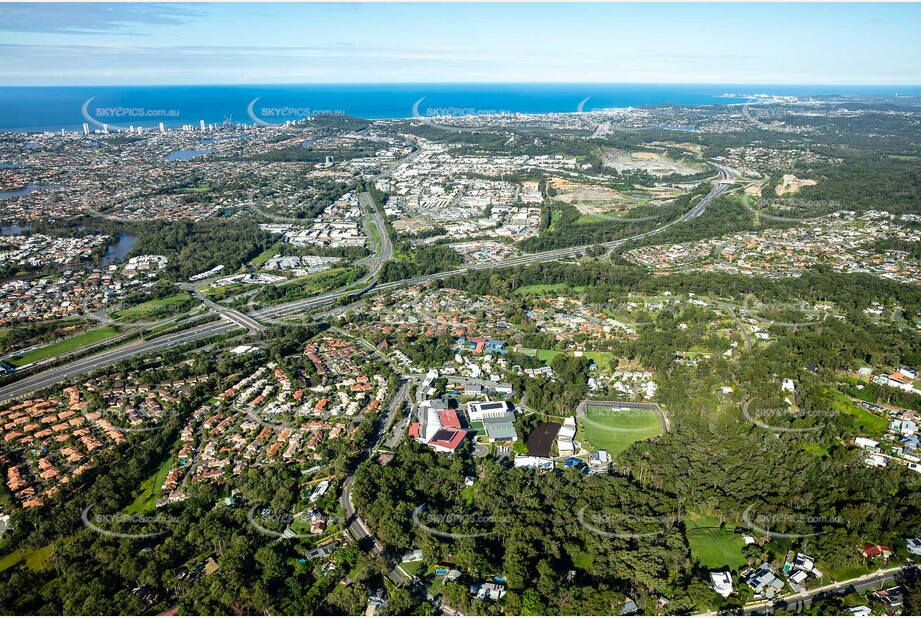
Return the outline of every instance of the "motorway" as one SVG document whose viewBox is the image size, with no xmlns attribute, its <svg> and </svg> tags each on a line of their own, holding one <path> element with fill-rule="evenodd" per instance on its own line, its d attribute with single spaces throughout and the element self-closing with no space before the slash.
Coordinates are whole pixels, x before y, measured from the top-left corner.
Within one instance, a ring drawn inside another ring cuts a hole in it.
<svg viewBox="0 0 921 618">
<path fill-rule="evenodd" d="M 97 353 L 25 378 L 0 389 L 0 402 L 22 396 L 76 376 L 92 372 L 99 368 L 112 365 L 124 360 L 160 351 L 170 347 L 185 343 L 193 339 L 188 337 L 188 333 L 194 330 L 198 339 L 231 332 L 240 327 L 230 322 L 223 321 L 204 325 L 147 341 L 135 341 L 113 349 Z"/>
<path fill-rule="evenodd" d="M 530 254 L 497 262 L 474 265 L 463 268 L 378 285 L 374 286 L 374 279 L 386 261 L 392 258 L 392 245 L 380 215 L 367 193 L 361 193 L 362 205 L 380 231 L 383 242 L 374 265 L 366 276 L 356 283 L 365 284 L 364 288 L 339 290 L 311 298 L 270 307 L 244 314 L 221 308 L 222 321 L 191 328 L 179 333 L 146 341 L 128 344 L 36 374 L 0 388 L 0 403 L 19 397 L 75 376 L 131 358 L 160 350 L 164 348 L 205 338 L 229 333 L 243 326 L 248 329 L 261 328 L 260 321 L 271 322 L 335 302 L 344 297 L 361 295 L 371 290 L 386 290 L 423 283 L 462 274 L 474 270 L 496 269 L 575 257 L 585 253 L 591 246 L 579 246 Z M 628 237 L 599 244 L 604 248 L 612 249 L 632 241 L 648 238 L 661 233 L 673 226 L 699 217 L 712 202 L 728 190 L 738 173 L 734 170 L 725 166 L 714 164 L 720 174 L 710 193 L 702 198 L 693 208 L 679 218 L 658 228 Z"/>
<path fill-rule="evenodd" d="M 194 294 L 201 300 L 204 305 L 230 322 L 253 333 L 259 333 L 263 332 L 264 328 L 259 322 L 249 316 L 238 311 L 218 304 L 208 299 L 198 290 L 194 290 Z"/>
</svg>

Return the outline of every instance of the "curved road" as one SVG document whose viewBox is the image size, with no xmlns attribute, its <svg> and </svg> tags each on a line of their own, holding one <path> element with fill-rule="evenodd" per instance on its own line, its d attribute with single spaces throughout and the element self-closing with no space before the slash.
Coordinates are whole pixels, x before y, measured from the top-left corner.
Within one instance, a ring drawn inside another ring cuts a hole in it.
<svg viewBox="0 0 921 618">
<path fill-rule="evenodd" d="M 168 347 L 212 336 L 225 334 L 241 328 L 241 324 L 257 325 L 263 317 L 267 321 L 293 315 L 334 302 L 341 298 L 353 295 L 361 295 L 373 289 L 386 290 L 413 285 L 461 274 L 473 270 L 495 269 L 574 257 L 583 253 L 593 245 L 573 247 L 531 254 L 497 262 L 477 265 L 383 284 L 375 286 L 372 280 L 377 274 L 385 261 L 391 257 L 393 249 L 375 208 L 372 217 L 381 230 L 384 241 L 377 263 L 360 282 L 371 282 L 360 290 L 340 290 L 315 297 L 263 309 L 246 314 L 245 322 L 236 314 L 233 321 L 224 313 L 220 322 L 194 327 L 182 332 L 148 341 L 137 342 L 105 351 L 87 358 L 36 374 L 0 388 L 0 403 L 52 385 L 60 381 L 132 358 Z M 738 173 L 725 165 L 714 164 L 720 174 L 710 193 L 700 200 L 693 208 L 676 220 L 650 231 L 599 244 L 605 248 L 615 248 L 632 241 L 652 237 L 673 226 L 699 217 L 712 202 L 728 190 Z"/>
</svg>

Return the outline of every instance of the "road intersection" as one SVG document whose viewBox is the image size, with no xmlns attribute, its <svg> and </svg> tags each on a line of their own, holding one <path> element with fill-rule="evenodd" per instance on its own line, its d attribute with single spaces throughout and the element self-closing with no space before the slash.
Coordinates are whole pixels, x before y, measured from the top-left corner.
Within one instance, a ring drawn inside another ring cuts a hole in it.
<svg viewBox="0 0 921 618">
<path fill-rule="evenodd" d="M 70 378 L 135 357 L 198 340 L 228 334 L 242 328 L 252 331 L 263 330 L 262 322 L 271 323 L 337 302 L 342 298 L 359 297 L 373 290 L 384 291 L 446 278 L 471 271 L 504 268 L 578 257 L 597 245 L 572 247 L 535 253 L 496 262 L 474 265 L 433 274 L 380 284 L 376 284 L 376 278 L 384 263 L 392 258 L 393 247 L 383 221 L 369 194 L 361 193 L 362 208 L 380 232 L 381 243 L 374 262 L 367 275 L 351 286 L 304 300 L 295 301 L 246 313 L 228 309 L 212 303 L 209 307 L 218 312 L 222 321 L 193 327 L 183 331 L 154 339 L 130 343 L 32 375 L 0 388 L 0 403 L 31 393 Z M 739 173 L 728 167 L 714 163 L 719 175 L 710 192 L 681 217 L 653 230 L 599 244 L 603 248 L 612 249 L 630 242 L 655 236 L 676 225 L 700 217 L 711 203 L 728 190 Z"/>
</svg>

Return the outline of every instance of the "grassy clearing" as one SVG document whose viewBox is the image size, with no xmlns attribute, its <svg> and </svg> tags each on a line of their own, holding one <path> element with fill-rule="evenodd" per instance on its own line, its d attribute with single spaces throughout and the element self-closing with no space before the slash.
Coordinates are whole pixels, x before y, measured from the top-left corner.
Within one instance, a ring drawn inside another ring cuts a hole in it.
<svg viewBox="0 0 921 618">
<path fill-rule="evenodd" d="M 188 309 L 194 301 L 188 292 L 184 292 L 157 299 L 150 300 L 128 308 L 111 313 L 112 319 L 128 323 L 158 317 L 170 317 L 161 314 L 168 312 L 174 314 Z"/>
<path fill-rule="evenodd" d="M 585 416 L 579 420 L 585 440 L 592 449 L 607 449 L 613 457 L 622 452 L 635 442 L 643 441 L 662 434 L 662 427 L 658 413 L 654 410 L 631 409 L 620 411 L 613 410 L 609 407 L 588 405 Z"/>
<path fill-rule="evenodd" d="M 370 233 L 372 241 L 372 245 L 375 252 L 380 252 L 382 248 L 383 244 L 382 238 L 379 229 L 372 219 L 368 226 Z"/>
<path fill-rule="evenodd" d="M 720 527 L 719 521 L 713 518 L 705 517 L 695 513 L 688 513 L 685 519 L 686 536 L 693 556 L 704 568 L 717 569 L 725 567 L 735 570 L 747 563 L 742 553 L 745 545 L 741 535 Z"/>
<path fill-rule="evenodd" d="M 53 553 L 55 548 L 55 543 L 33 550 L 18 550 L 0 558 L 0 573 L 24 560 L 27 567 L 35 571 L 42 571 L 47 570 L 53 566 L 48 563 L 48 560 Z M 76 535 L 63 539 L 63 546 L 72 542 Z"/>
<path fill-rule="evenodd" d="M 818 457 L 823 458 L 828 455 L 828 447 L 817 443 L 808 443 L 803 446 L 804 450 Z"/>
<path fill-rule="evenodd" d="M 836 390 L 831 390 L 829 393 L 833 399 L 833 408 L 848 415 L 850 419 L 854 431 L 860 434 L 866 434 L 878 436 L 884 434 L 888 426 L 888 420 L 856 405 L 844 394 Z"/>
<path fill-rule="evenodd" d="M 861 565 L 847 566 L 835 569 L 824 565 L 823 572 L 828 575 L 836 581 L 845 581 L 866 575 L 870 572 L 865 566 Z"/>
<path fill-rule="evenodd" d="M 410 562 L 402 563 L 402 567 L 413 577 L 417 576 L 421 568 L 425 561 L 419 560 L 421 561 L 414 561 Z"/>
<path fill-rule="evenodd" d="M 565 351 L 542 349 L 530 349 L 522 348 L 517 351 L 527 355 L 536 355 L 539 360 L 549 365 L 558 354 L 565 354 L 574 355 L 574 351 Z M 613 353 L 609 352 L 587 351 L 582 353 L 582 355 L 595 363 L 600 368 L 607 368 L 615 357 Z"/>
<path fill-rule="evenodd" d="M 573 287 L 566 283 L 558 284 L 537 284 L 518 287 L 514 292 L 526 295 L 541 295 L 565 293 L 574 293 L 578 294 L 583 292 L 586 288 L 583 286 L 577 286 Z"/>
<path fill-rule="evenodd" d="M 598 213 L 588 213 L 582 214 L 574 221 L 574 225 L 582 225 L 602 223 L 618 220 L 629 215 L 629 211 L 610 211 L 612 212 Z"/>
<path fill-rule="evenodd" d="M 71 338 L 60 341 L 56 343 L 33 350 L 22 355 L 9 358 L 7 362 L 18 367 L 73 351 L 105 340 L 114 337 L 119 334 L 115 327 L 110 326 L 91 330 Z"/>
<path fill-rule="evenodd" d="M 325 279 L 327 277 L 337 276 L 351 269 L 347 267 L 336 267 L 323 271 L 306 275 L 298 278 L 292 279 L 282 284 L 283 286 L 294 285 L 310 284 L 312 287 L 316 285 L 317 280 Z"/>
<path fill-rule="evenodd" d="M 250 263 L 257 268 L 262 266 L 267 261 L 275 255 L 279 253 L 283 245 L 283 241 L 278 241 L 259 255 L 252 259 Z"/>
<path fill-rule="evenodd" d="M 160 496 L 160 491 L 172 466 L 173 460 L 173 450 L 178 446 L 179 442 L 178 440 L 170 450 L 169 455 L 161 464 L 155 474 L 141 484 L 139 494 L 135 499 L 124 511 L 129 514 L 142 513 L 156 508 L 156 503 Z"/>
</svg>

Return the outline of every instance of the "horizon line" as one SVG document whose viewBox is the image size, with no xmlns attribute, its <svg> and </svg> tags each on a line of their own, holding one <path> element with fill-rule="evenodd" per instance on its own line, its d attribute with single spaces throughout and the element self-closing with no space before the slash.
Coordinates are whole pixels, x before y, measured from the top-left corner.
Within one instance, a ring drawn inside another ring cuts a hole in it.
<svg viewBox="0 0 921 618">
<path fill-rule="evenodd" d="M 99 88 L 114 87 L 242 87 L 267 86 L 366 86 L 485 85 L 531 85 L 554 86 L 576 85 L 613 86 L 721 86 L 822 87 L 850 87 L 871 88 L 875 87 L 896 88 L 921 88 L 921 84 L 905 83 L 847 83 L 813 82 L 680 82 L 658 81 L 504 81 L 381 81 L 377 82 L 363 81 L 263 82 L 243 82 L 231 83 L 221 82 L 173 83 L 126 83 L 114 84 L 110 83 L 62 84 L 0 84 L 0 88 L 74 88 L 95 87 Z"/>
</svg>

